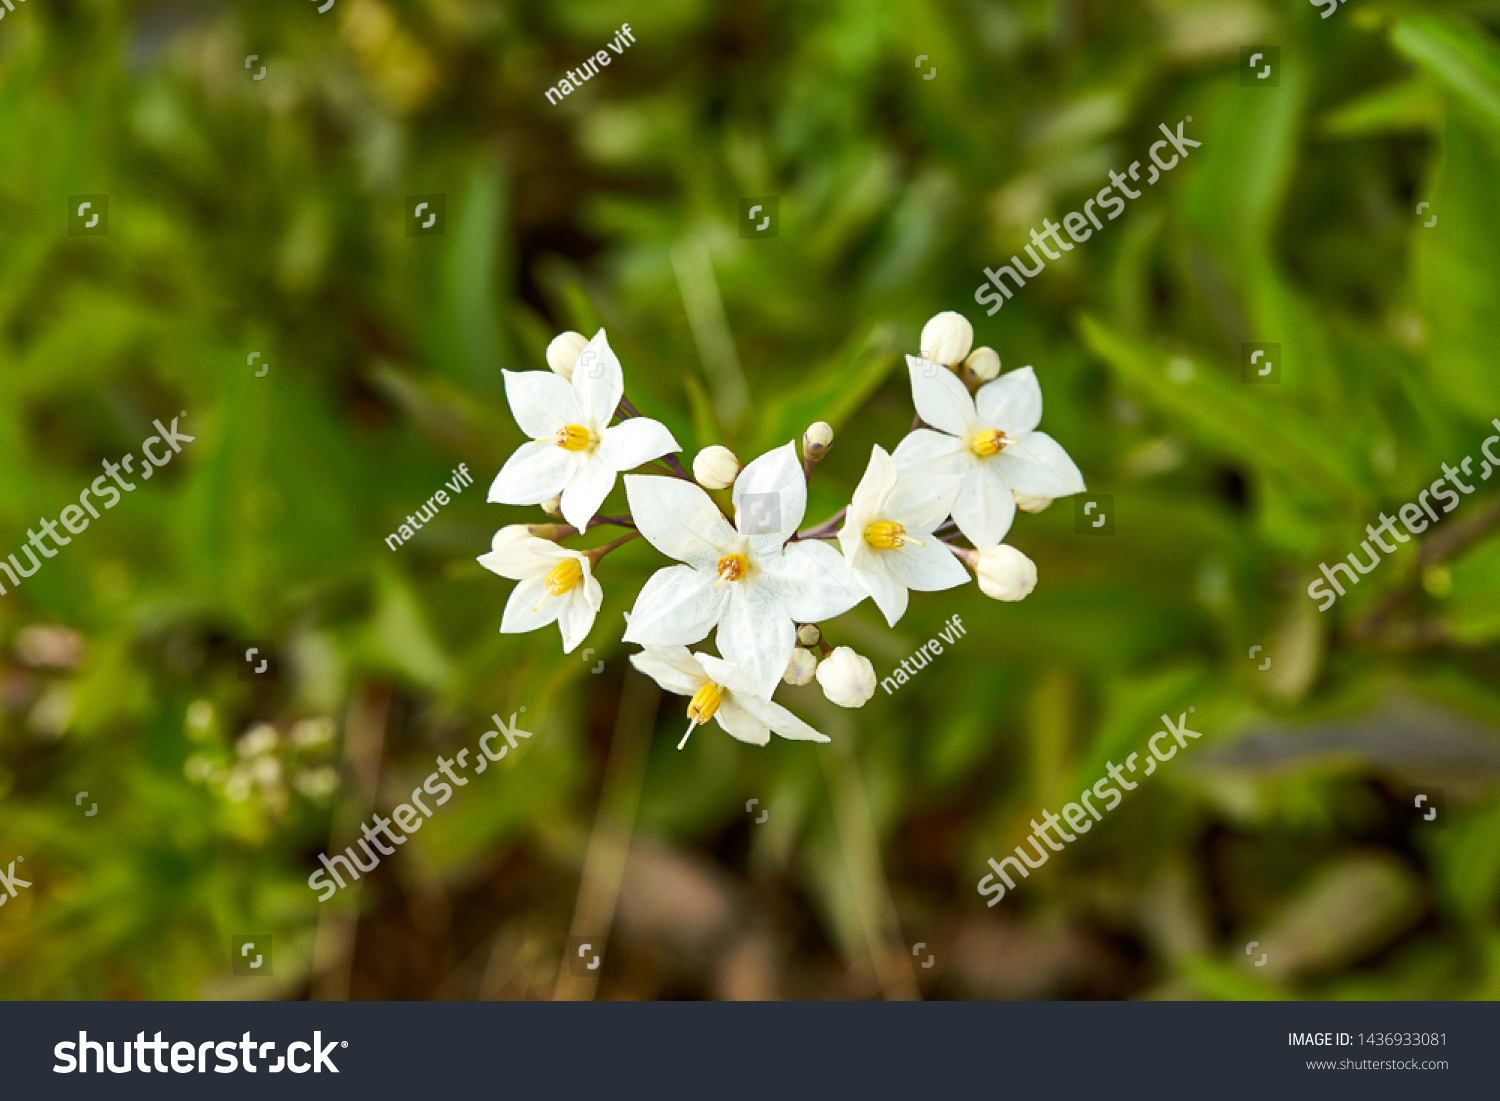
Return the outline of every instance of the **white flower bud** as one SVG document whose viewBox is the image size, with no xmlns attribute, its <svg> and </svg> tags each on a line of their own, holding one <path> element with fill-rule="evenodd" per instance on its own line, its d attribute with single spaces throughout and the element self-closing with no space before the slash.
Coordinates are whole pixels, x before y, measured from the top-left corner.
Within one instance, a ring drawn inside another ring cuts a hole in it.
<svg viewBox="0 0 1500 1101">
<path fill-rule="evenodd" d="M 815 675 L 827 698 L 836 705 L 848 708 L 862 707 L 874 694 L 877 684 L 876 674 L 871 662 L 848 647 L 838 647 L 817 666 Z"/>
<path fill-rule="evenodd" d="M 792 685 L 806 685 L 814 679 L 816 668 L 818 664 L 816 656 L 808 650 L 799 647 L 794 649 L 791 659 L 783 676 L 785 682 Z"/>
<path fill-rule="evenodd" d="M 812 647 L 817 645 L 821 638 L 821 632 L 815 624 L 807 623 L 798 627 L 796 633 L 797 643 L 805 647 Z"/>
<path fill-rule="evenodd" d="M 699 451 L 693 462 L 693 474 L 696 481 L 706 489 L 725 489 L 733 484 L 742 466 L 737 457 L 728 448 L 718 445 L 712 445 Z"/>
<path fill-rule="evenodd" d="M 1001 369 L 1001 359 L 994 350 L 986 346 L 974 350 L 964 361 L 964 376 L 966 380 L 982 383 L 988 382 L 998 377 Z"/>
<path fill-rule="evenodd" d="M 492 538 L 492 552 L 497 552 L 507 545 L 533 537 L 531 525 L 509 525 L 497 531 Z"/>
<path fill-rule="evenodd" d="M 1053 502 L 1053 498 L 1041 496 L 1029 496 L 1012 490 L 1017 507 L 1022 511 L 1030 513 L 1038 513 L 1044 510 Z"/>
<path fill-rule="evenodd" d="M 834 440 L 834 432 L 831 426 L 825 422 L 819 421 L 810 426 L 805 432 L 803 438 L 803 447 L 804 457 L 819 461 L 831 447 Z"/>
<path fill-rule="evenodd" d="M 578 360 L 588 343 L 587 339 L 577 332 L 565 331 L 551 341 L 546 351 L 546 358 L 550 368 L 567 381 L 571 381 L 573 372 Z"/>
<path fill-rule="evenodd" d="M 955 367 L 967 357 L 972 346 L 973 334 L 972 326 L 966 318 L 954 311 L 946 311 L 936 315 L 927 322 L 922 331 L 920 341 L 921 358 L 950 367 Z"/>
<path fill-rule="evenodd" d="M 1025 598 L 1035 587 L 1037 580 L 1037 570 L 1034 562 L 1017 549 L 1003 543 L 979 553 L 976 572 L 980 589 L 986 596 L 1003 601 L 1018 601 Z"/>
<path fill-rule="evenodd" d="M 546 514 L 555 518 L 561 518 L 560 503 L 562 494 L 558 494 L 542 504 L 541 506 Z"/>
</svg>

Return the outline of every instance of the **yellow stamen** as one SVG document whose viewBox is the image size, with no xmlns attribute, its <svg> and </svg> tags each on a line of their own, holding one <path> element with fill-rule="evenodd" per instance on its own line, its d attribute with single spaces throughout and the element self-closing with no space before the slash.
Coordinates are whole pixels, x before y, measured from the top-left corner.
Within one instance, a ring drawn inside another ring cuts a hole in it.
<svg viewBox="0 0 1500 1101">
<path fill-rule="evenodd" d="M 725 581 L 736 581 L 744 576 L 748 566 L 745 556 L 738 554 L 730 554 L 719 559 L 715 566 L 719 576 L 719 581 L 714 584 L 716 588 Z"/>
<path fill-rule="evenodd" d="M 582 566 L 578 559 L 567 558 L 546 574 L 545 585 L 551 595 L 562 595 L 573 589 L 582 578 Z"/>
<path fill-rule="evenodd" d="M 902 547 L 907 541 L 903 524 L 891 521 L 879 521 L 868 525 L 865 529 L 865 539 L 871 546 L 881 549 L 896 549 Z"/>
<path fill-rule="evenodd" d="M 972 450 L 981 457 L 988 457 L 999 453 L 1006 447 L 1016 441 L 1008 438 L 1002 430 L 988 430 L 975 436 L 971 443 Z"/>
<path fill-rule="evenodd" d="M 586 450 L 591 444 L 591 435 L 587 428 L 576 425 L 565 425 L 557 430 L 556 437 L 556 444 L 565 450 L 575 452 Z"/>
<path fill-rule="evenodd" d="M 722 693 L 718 685 L 708 682 L 701 686 L 691 699 L 687 713 L 690 720 L 690 726 L 677 747 L 680 751 L 684 747 L 693 730 L 698 725 L 705 724 L 716 712 L 722 700 Z"/>
</svg>

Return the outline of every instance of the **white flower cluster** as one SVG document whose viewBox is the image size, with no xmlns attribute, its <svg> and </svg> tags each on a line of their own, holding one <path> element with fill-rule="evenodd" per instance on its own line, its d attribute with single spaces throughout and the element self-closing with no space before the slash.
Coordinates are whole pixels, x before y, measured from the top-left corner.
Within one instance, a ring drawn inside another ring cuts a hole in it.
<svg viewBox="0 0 1500 1101">
<path fill-rule="evenodd" d="M 664 424 L 640 416 L 624 398 L 623 373 L 602 329 L 590 341 L 571 331 L 556 337 L 546 351 L 551 372 L 505 372 L 507 396 L 518 425 L 532 438 L 512 455 L 489 488 L 490 502 L 542 506 L 567 524 L 513 525 L 498 532 L 481 565 L 517 582 L 502 617 L 501 632 L 525 632 L 557 622 L 568 653 L 589 633 L 603 598 L 593 571 L 605 554 L 639 535 L 678 564 L 658 570 L 637 595 L 623 638 L 644 648 L 631 662 L 670 692 L 690 697 L 688 732 L 712 718 L 738 740 L 764 746 L 773 732 L 791 740 L 829 740 L 770 699 L 779 681 L 801 686 L 815 679 L 832 703 L 855 709 L 873 696 L 877 680 L 871 662 L 848 647 L 829 648 L 818 626 L 870 597 L 892 627 L 906 611 L 910 591 L 937 591 L 965 584 L 973 568 L 982 592 L 998 600 L 1022 600 L 1036 584 L 1035 564 L 1002 542 L 1018 508 L 1034 512 L 1085 487 L 1077 466 L 1052 438 L 1035 430 L 1043 411 L 1040 388 L 1030 366 L 1001 375 L 999 355 L 987 347 L 972 351 L 973 329 L 964 317 L 948 311 L 932 318 L 921 332 L 921 356 L 906 357 L 919 424 L 890 454 L 877 445 L 848 506 L 820 525 L 803 530 L 807 480 L 833 444 L 833 429 L 821 421 L 804 433 L 800 463 L 795 440 L 743 464 L 729 449 L 715 444 L 698 452 L 691 479 L 673 454 L 681 449 Z M 619 473 L 662 460 L 653 474 L 628 474 L 624 480 L 629 516 L 597 516 Z M 582 552 L 557 541 L 603 524 L 629 529 L 616 541 Z M 733 522 L 705 490 L 730 491 Z M 719 656 L 689 651 L 715 630 Z M 953 545 L 960 532 L 973 547 Z"/>
</svg>

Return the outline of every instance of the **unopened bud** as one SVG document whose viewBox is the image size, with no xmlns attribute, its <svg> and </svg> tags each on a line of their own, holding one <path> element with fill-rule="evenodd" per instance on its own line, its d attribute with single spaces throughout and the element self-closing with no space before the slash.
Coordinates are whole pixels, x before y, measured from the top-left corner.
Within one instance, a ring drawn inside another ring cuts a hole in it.
<svg viewBox="0 0 1500 1101">
<path fill-rule="evenodd" d="M 800 625 L 797 629 L 796 634 L 797 644 L 806 647 L 816 646 L 821 639 L 821 633 L 817 625 L 808 623 Z"/>
<path fill-rule="evenodd" d="M 693 474 L 696 481 L 706 489 L 725 489 L 732 485 L 737 477 L 742 465 L 732 451 L 720 445 L 712 445 L 699 451 L 693 462 Z"/>
<path fill-rule="evenodd" d="M 921 358 L 953 368 L 962 362 L 969 353 L 972 346 L 973 334 L 972 326 L 966 318 L 954 311 L 944 311 L 931 318 L 923 328 L 920 340 Z"/>
<path fill-rule="evenodd" d="M 492 538 L 492 551 L 497 552 L 507 545 L 533 537 L 533 525 L 509 525 L 498 530 Z"/>
<path fill-rule="evenodd" d="M 1034 588 L 1037 582 L 1037 570 L 1034 562 L 1017 549 L 1003 543 L 979 553 L 976 571 L 980 590 L 991 598 L 1004 601 L 1018 601 L 1024 599 Z"/>
<path fill-rule="evenodd" d="M 974 350 L 964 361 L 963 375 L 965 380 L 982 384 L 998 377 L 1001 369 L 1001 359 L 994 350 L 986 346 Z"/>
<path fill-rule="evenodd" d="M 818 664 L 815 675 L 827 698 L 836 705 L 847 708 L 863 707 L 873 695 L 878 681 L 872 663 L 849 647 L 838 647 L 826 658 Z"/>
<path fill-rule="evenodd" d="M 818 663 L 816 656 L 809 651 L 800 647 L 794 649 L 787 668 L 782 678 L 785 682 L 792 685 L 805 685 L 813 681 Z"/>
<path fill-rule="evenodd" d="M 582 334 L 571 331 L 565 331 L 554 338 L 547 347 L 546 356 L 549 367 L 566 380 L 571 381 L 573 371 L 588 342 Z"/>
<path fill-rule="evenodd" d="M 1038 513 L 1044 510 L 1053 502 L 1053 498 L 1041 496 L 1032 496 L 1013 491 L 1013 495 L 1017 506 L 1021 511 L 1032 513 Z"/>
<path fill-rule="evenodd" d="M 820 461 L 831 447 L 834 440 L 834 432 L 831 426 L 825 422 L 819 421 L 810 426 L 805 432 L 803 438 L 803 446 L 804 458 L 814 461 Z"/>
</svg>

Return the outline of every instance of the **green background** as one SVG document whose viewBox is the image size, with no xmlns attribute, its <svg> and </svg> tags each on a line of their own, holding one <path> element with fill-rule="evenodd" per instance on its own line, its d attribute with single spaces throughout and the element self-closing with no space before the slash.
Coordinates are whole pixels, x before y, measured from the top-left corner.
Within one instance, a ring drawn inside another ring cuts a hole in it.
<svg viewBox="0 0 1500 1101">
<path fill-rule="evenodd" d="M 0 996 L 11 998 L 941 997 L 1492 998 L 1500 995 L 1500 509 L 1492 480 L 1321 616 L 1306 584 L 1495 430 L 1500 303 L 1500 4 L 1347 3 L 1326 21 L 1310 2 L 1080 0 L 791 2 L 446 0 L 169 4 L 26 0 L 0 23 L 0 551 L 183 409 L 187 450 L 0 601 L 0 862 L 33 882 L 0 910 Z M 887 673 L 957 612 L 970 630 L 900 692 L 844 712 L 810 686 L 777 696 L 834 741 L 745 747 L 711 725 L 677 753 L 686 701 L 657 693 L 627 666 L 621 616 L 662 556 L 635 542 L 600 566 L 606 603 L 583 650 L 564 657 L 555 632 L 497 634 L 510 585 L 475 564 L 497 527 L 544 516 L 483 501 L 489 481 L 522 438 L 504 401 L 500 370 L 540 369 L 553 333 L 606 327 L 634 403 L 694 451 L 720 441 L 748 460 L 824 418 L 840 433 L 810 492 L 810 523 L 846 502 L 874 442 L 893 450 L 913 415 L 902 358 L 931 314 L 960 310 L 1009 368 L 1034 365 L 1047 400 L 1043 424 L 1117 510 L 1112 536 L 1078 533 L 1071 500 L 1018 519 L 1008 540 L 1037 562 L 1041 583 L 1023 604 L 990 602 L 974 586 L 917 597 L 894 631 L 866 604 L 826 628 Z M 435 766 L 522 706 L 532 739 L 455 795 L 395 858 L 321 908 L 305 879 L 373 807 L 389 810 Z M 994 857 L 1188 706 L 1204 736 L 992 909 L 974 888 Z M 972 299 L 982 276 L 1186 118 L 1199 150 L 989 319 Z M 462 463 L 476 481 L 398 552 L 383 540 Z M 543 92 L 629 22 L 637 41 L 559 106 Z M 742 196 L 779 196 L 778 236 L 746 241 L 736 223 Z M 233 977 L 230 938 L 272 935 L 273 975 Z M 68 236 L 69 196 L 108 194 L 108 236 Z M 406 237 L 404 196 L 445 194 L 445 233 Z M 607 943 L 597 983 L 559 972 L 570 934 Z M 1241 383 L 1244 342 L 1281 344 L 1279 385 Z M 1280 47 L 1276 87 L 1241 83 L 1241 47 Z M 242 650 L 259 642 L 280 659 L 274 684 L 246 680 Z M 1417 820 L 1412 792 L 1442 792 L 1441 822 Z"/>
</svg>

